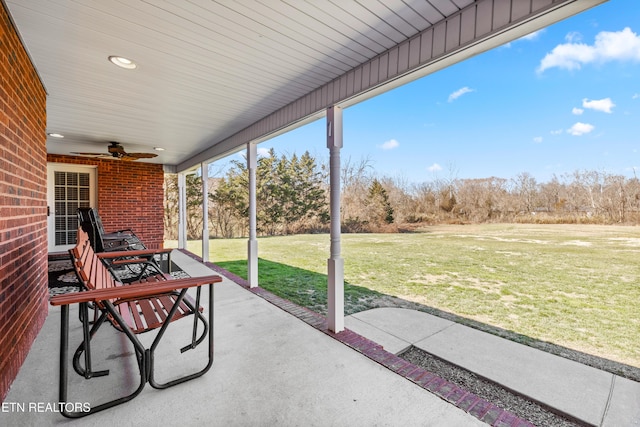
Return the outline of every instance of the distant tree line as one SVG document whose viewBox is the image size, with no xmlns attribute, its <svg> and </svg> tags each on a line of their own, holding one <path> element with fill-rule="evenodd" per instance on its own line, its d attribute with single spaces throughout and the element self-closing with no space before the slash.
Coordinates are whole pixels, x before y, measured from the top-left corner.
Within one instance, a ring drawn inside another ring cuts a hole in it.
<svg viewBox="0 0 640 427">
<path fill-rule="evenodd" d="M 377 176 L 369 160 L 354 161 L 348 159 L 343 162 L 341 174 L 341 224 L 344 232 L 395 232 L 415 228 L 426 224 L 504 222 L 547 223 L 636 224 L 640 223 L 640 182 L 636 177 L 630 178 L 599 171 L 579 171 L 552 177 L 551 181 L 540 183 L 528 173 L 524 172 L 511 179 L 493 177 L 477 179 L 457 179 L 451 171 L 449 177 L 419 184 L 408 184 L 400 179 Z M 329 190 L 327 165 L 320 164 L 307 151 L 303 155 L 279 156 L 273 150 L 259 158 L 256 172 L 257 228 L 259 236 L 327 232 L 329 227 Z M 234 161 L 223 176 L 207 179 L 209 206 L 208 212 L 210 237 L 230 238 L 247 236 L 249 215 L 248 174 L 246 162 Z M 194 175 L 187 175 L 187 238 L 200 238 L 202 234 L 202 177 Z M 177 175 L 167 174 L 165 178 L 165 227 L 167 239 L 177 239 L 177 212 L 178 202 Z"/>
</svg>

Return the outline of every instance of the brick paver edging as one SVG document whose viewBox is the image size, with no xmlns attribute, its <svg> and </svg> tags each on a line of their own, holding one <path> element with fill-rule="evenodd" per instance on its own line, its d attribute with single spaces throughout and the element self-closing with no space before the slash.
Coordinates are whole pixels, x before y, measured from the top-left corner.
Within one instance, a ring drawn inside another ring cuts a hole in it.
<svg viewBox="0 0 640 427">
<path fill-rule="evenodd" d="M 387 351 L 380 345 L 348 329 L 338 333 L 329 331 L 326 319 L 322 315 L 277 296 L 260 287 L 250 288 L 246 280 L 210 262 L 203 262 L 201 257 L 181 248 L 181 252 L 203 264 L 251 292 L 257 295 L 329 336 L 339 341 L 414 383 L 488 424 L 497 427 L 535 427 L 532 423 L 518 417 L 514 414 L 501 408 L 450 382 Z"/>
</svg>

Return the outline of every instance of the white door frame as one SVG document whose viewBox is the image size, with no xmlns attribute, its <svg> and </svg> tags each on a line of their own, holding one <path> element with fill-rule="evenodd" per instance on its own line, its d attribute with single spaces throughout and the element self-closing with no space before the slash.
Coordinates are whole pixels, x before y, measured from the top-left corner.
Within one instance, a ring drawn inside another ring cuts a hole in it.
<svg viewBox="0 0 640 427">
<path fill-rule="evenodd" d="M 55 245 L 55 185 L 54 172 L 84 172 L 90 174 L 89 192 L 89 196 L 91 207 L 97 207 L 97 166 L 68 164 L 62 163 L 47 163 L 47 195 L 48 213 L 47 224 L 48 252 L 57 252 L 69 250 L 74 245 Z"/>
</svg>

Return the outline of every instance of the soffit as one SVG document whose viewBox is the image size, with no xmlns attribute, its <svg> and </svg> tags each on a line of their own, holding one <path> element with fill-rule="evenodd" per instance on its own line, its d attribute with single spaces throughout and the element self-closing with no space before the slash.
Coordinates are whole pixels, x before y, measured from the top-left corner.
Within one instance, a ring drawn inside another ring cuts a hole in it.
<svg viewBox="0 0 640 427">
<path fill-rule="evenodd" d="M 129 152 L 153 152 L 153 147 L 165 148 L 152 162 L 173 165 L 183 164 L 260 121 L 412 39 L 429 29 L 481 3 L 489 4 L 491 14 L 513 14 L 513 0 L 351 0 L 339 1 L 317 0 L 260 1 L 160 0 L 130 1 L 120 0 L 4 0 L 47 90 L 47 131 L 65 134 L 62 140 L 47 138 L 48 153 L 65 154 L 75 151 L 106 151 L 107 141 L 120 141 Z M 134 70 L 122 70 L 107 61 L 109 54 L 133 59 L 139 66 Z M 573 1 L 527 0 L 526 4 L 569 4 Z M 600 1 L 578 0 L 594 4 Z"/>
</svg>

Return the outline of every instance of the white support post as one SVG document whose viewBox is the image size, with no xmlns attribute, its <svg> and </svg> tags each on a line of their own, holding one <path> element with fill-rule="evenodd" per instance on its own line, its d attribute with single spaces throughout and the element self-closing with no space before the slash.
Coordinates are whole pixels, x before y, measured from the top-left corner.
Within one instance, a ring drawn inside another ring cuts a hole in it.
<svg viewBox="0 0 640 427">
<path fill-rule="evenodd" d="M 186 248 L 186 184 L 186 174 L 182 172 L 178 174 L 178 189 L 179 193 L 178 218 L 179 216 L 178 225 L 178 248 L 182 249 Z"/>
<path fill-rule="evenodd" d="M 249 177 L 249 229 L 248 252 L 248 281 L 251 288 L 258 286 L 258 245 L 256 229 L 257 229 L 256 182 L 257 156 L 257 144 L 247 143 L 247 166 Z"/>
<path fill-rule="evenodd" d="M 328 261 L 328 329 L 336 333 L 344 331 L 344 261 L 341 257 L 340 191 L 340 151 L 343 145 L 342 130 L 342 108 L 337 106 L 327 108 L 327 146 L 330 151 L 330 255 Z"/>
<path fill-rule="evenodd" d="M 203 221 L 202 244 L 202 258 L 203 262 L 209 262 L 209 234 L 208 211 L 208 162 L 202 162 L 201 165 L 202 186 L 203 200 L 203 215 L 202 213 Z"/>
</svg>

